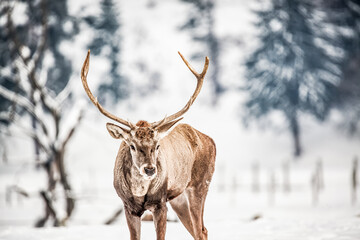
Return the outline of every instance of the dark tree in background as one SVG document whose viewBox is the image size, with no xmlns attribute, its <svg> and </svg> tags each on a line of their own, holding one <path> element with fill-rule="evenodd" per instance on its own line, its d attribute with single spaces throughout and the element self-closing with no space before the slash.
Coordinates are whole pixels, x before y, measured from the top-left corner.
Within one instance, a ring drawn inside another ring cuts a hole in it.
<svg viewBox="0 0 360 240">
<path fill-rule="evenodd" d="M 54 60 L 54 64 L 52 66 L 48 71 L 47 76 L 48 79 L 46 87 L 52 90 L 57 94 L 64 89 L 68 82 L 73 71 L 73 65 L 70 59 L 61 51 L 60 46 L 62 42 L 73 39 L 79 32 L 78 23 L 79 19 L 75 16 L 71 16 L 68 11 L 68 0 L 59 0 L 57 1 L 47 1 L 46 5 L 48 9 L 50 21 L 48 22 L 47 39 L 47 47 L 53 56 Z M 35 11 L 40 11 L 34 6 L 29 10 L 33 13 Z M 35 19 L 34 21 L 29 21 L 32 25 L 34 22 L 38 24 Z"/>
<path fill-rule="evenodd" d="M 356 0 L 337 0 L 335 1 L 322 1 L 321 5 L 328 14 L 328 21 L 336 27 L 340 35 L 336 40 L 341 44 L 345 54 L 344 60 L 342 64 L 343 77 L 339 87 L 338 109 L 343 113 L 343 126 L 350 135 L 360 134 L 360 1 Z"/>
<path fill-rule="evenodd" d="M 106 74 L 102 84 L 99 87 L 99 92 L 98 96 L 106 96 L 105 101 L 105 105 L 107 100 L 111 100 L 111 103 L 116 103 L 120 100 L 126 98 L 128 95 L 128 84 L 125 78 L 121 73 L 121 64 L 120 59 L 121 47 L 121 26 L 119 19 L 118 7 L 114 4 L 112 0 L 101 0 L 101 15 L 97 17 L 91 16 L 85 17 L 85 21 L 95 30 L 95 38 L 89 43 L 88 47 L 95 56 L 102 56 L 108 59 L 110 65 L 109 74 Z"/>
<path fill-rule="evenodd" d="M 269 8 L 255 11 L 258 17 L 256 27 L 259 31 L 260 46 L 249 57 L 246 63 L 247 71 L 245 88 L 249 96 L 245 104 L 245 123 L 252 119 L 259 119 L 265 117 L 275 110 L 281 112 L 286 120 L 294 142 L 294 156 L 300 156 L 302 152 L 300 139 L 301 131 L 299 119 L 299 112 L 305 112 L 322 121 L 326 119 L 335 96 L 341 73 L 339 66 L 341 59 L 339 55 L 329 53 L 329 49 L 337 51 L 336 45 L 332 45 L 325 36 L 321 15 L 315 11 L 312 1 L 294 0 L 272 0 Z"/>
<path fill-rule="evenodd" d="M 216 35 L 214 27 L 215 23 L 215 18 L 214 14 L 215 6 L 214 0 L 182 0 L 180 1 L 188 3 L 193 6 L 190 10 L 189 15 L 186 22 L 180 27 L 180 30 L 185 30 L 189 31 L 194 41 L 202 44 L 204 48 L 196 48 L 200 50 L 192 54 L 192 59 L 197 60 L 203 59 L 204 55 L 209 56 L 211 63 L 211 68 L 208 70 L 210 71 L 208 75 L 210 80 L 212 84 L 213 91 L 212 101 L 214 105 L 220 96 L 225 90 L 220 81 L 221 68 L 220 63 L 220 43 L 218 38 Z"/>
</svg>

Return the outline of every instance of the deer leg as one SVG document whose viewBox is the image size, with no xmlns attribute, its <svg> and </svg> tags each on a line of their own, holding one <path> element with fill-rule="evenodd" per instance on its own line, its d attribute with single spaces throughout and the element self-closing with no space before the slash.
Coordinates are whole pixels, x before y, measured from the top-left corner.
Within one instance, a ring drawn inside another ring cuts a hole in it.
<svg viewBox="0 0 360 240">
<path fill-rule="evenodd" d="M 140 240 L 141 226 L 141 221 L 140 217 L 132 214 L 130 210 L 125 207 L 125 214 L 127 222 L 128 227 L 130 232 L 130 240 Z"/>
<path fill-rule="evenodd" d="M 203 198 L 202 207 L 201 219 L 202 221 L 202 231 L 204 236 L 204 240 L 205 239 L 207 240 L 208 236 L 208 232 L 205 226 L 204 227 L 204 222 L 203 217 L 204 213 L 205 197 Z"/>
<path fill-rule="evenodd" d="M 194 228 L 194 235 L 195 235 L 194 239 L 199 240 L 207 240 L 207 230 L 204 225 L 203 217 L 204 205 L 205 200 L 207 191 L 204 193 L 204 191 L 200 191 L 196 189 L 189 189 L 186 191 L 188 196 L 190 208 L 190 213 L 192 221 Z"/>
<path fill-rule="evenodd" d="M 193 226 L 189 207 L 187 198 L 184 192 L 181 195 L 170 201 L 170 204 L 182 223 L 188 231 L 193 237 L 195 237 L 194 234 Z"/>
<path fill-rule="evenodd" d="M 157 238 L 157 240 L 164 240 L 165 238 L 166 227 L 167 219 L 167 210 L 166 203 L 162 203 L 164 204 L 159 204 L 152 212 L 153 214 L 156 232 Z"/>
</svg>

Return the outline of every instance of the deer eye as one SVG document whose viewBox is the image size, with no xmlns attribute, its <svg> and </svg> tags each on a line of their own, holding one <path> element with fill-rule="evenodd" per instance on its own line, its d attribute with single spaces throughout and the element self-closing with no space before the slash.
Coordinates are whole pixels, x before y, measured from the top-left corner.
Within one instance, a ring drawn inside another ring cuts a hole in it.
<svg viewBox="0 0 360 240">
<path fill-rule="evenodd" d="M 159 144 L 156 148 L 156 150 L 158 150 L 160 146 Z"/>
<path fill-rule="evenodd" d="M 135 149 L 134 145 L 130 145 L 131 150 L 135 151 Z"/>
</svg>

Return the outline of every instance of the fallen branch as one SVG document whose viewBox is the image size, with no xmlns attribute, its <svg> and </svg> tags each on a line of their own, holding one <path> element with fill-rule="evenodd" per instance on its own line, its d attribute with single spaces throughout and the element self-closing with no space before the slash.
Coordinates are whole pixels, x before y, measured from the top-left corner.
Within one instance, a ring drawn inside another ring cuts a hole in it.
<svg viewBox="0 0 360 240">
<path fill-rule="evenodd" d="M 11 185 L 13 186 L 9 186 L 6 188 L 5 199 L 5 200 L 7 204 L 11 204 L 12 200 L 11 202 L 12 197 L 11 196 L 13 192 L 14 192 L 20 195 L 21 196 L 28 198 L 30 197 L 30 194 L 24 189 L 16 185 Z"/>
<path fill-rule="evenodd" d="M 113 215 L 112 217 L 108 219 L 105 223 L 107 225 L 109 225 L 115 222 L 118 217 L 120 216 L 123 211 L 123 207 L 120 207 Z"/>
</svg>

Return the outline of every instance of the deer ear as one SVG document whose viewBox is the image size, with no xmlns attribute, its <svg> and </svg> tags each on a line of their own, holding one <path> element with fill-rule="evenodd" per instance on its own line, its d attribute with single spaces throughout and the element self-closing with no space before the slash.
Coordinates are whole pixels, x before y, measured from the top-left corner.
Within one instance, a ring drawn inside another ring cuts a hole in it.
<svg viewBox="0 0 360 240">
<path fill-rule="evenodd" d="M 130 134 L 130 130 L 128 130 L 126 129 L 111 123 L 107 123 L 106 126 L 107 129 L 111 136 L 116 139 L 123 139 L 125 140 L 129 138 Z"/>
<path fill-rule="evenodd" d="M 159 127 L 156 128 L 156 130 L 160 136 L 160 138 L 165 137 L 171 128 L 178 122 L 183 119 L 183 117 L 178 119 L 177 119 L 164 124 L 159 126 Z"/>
</svg>

